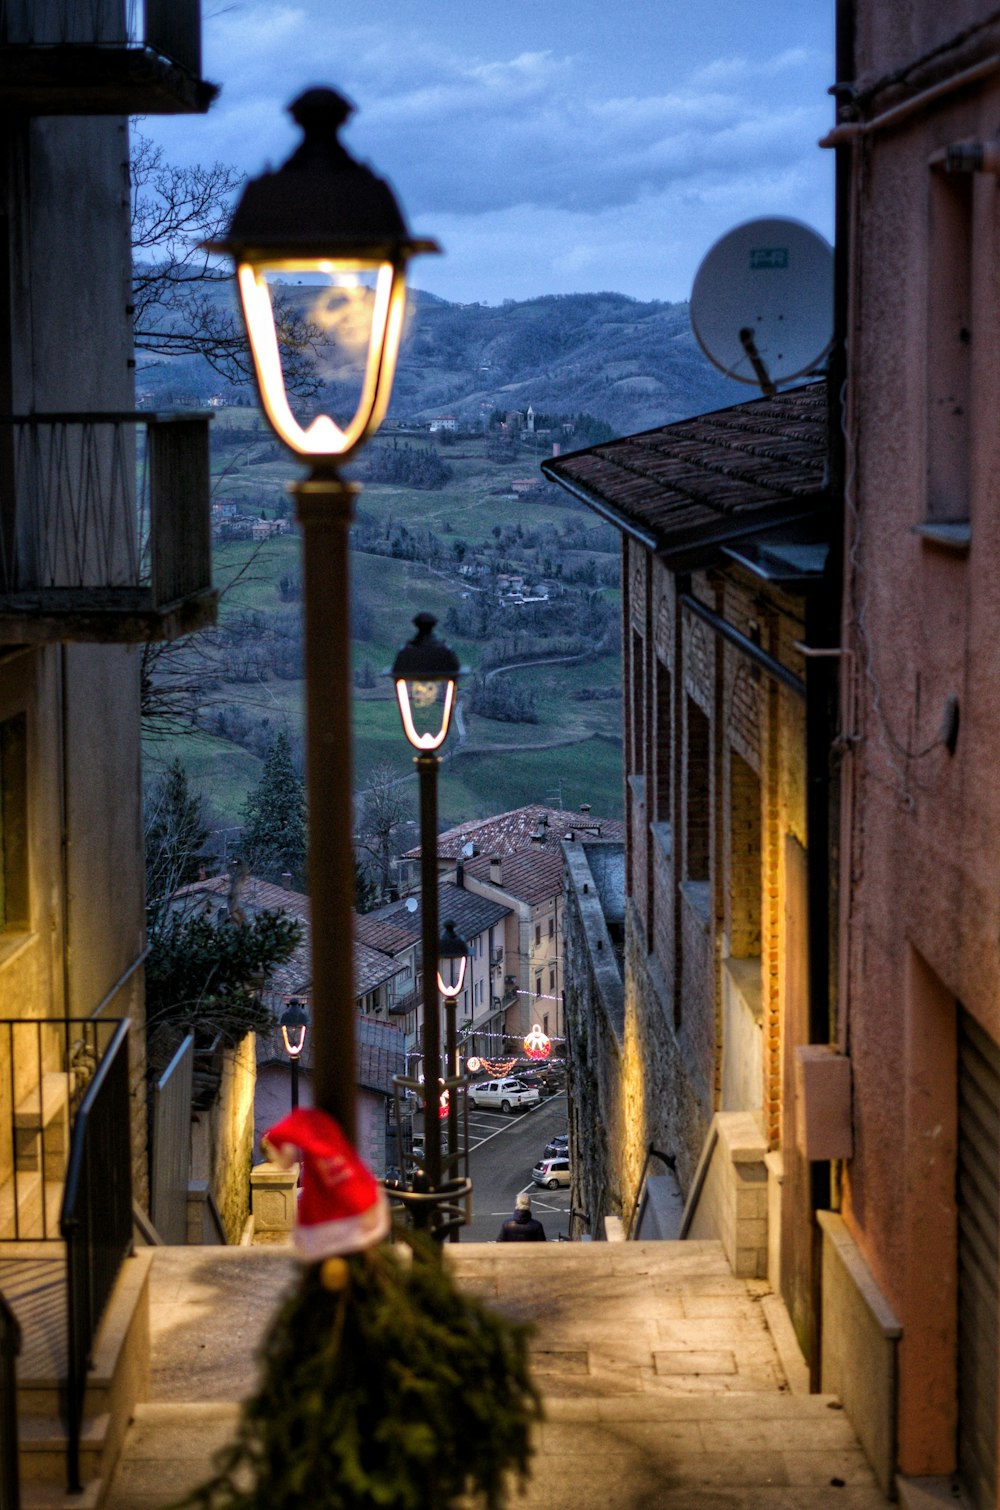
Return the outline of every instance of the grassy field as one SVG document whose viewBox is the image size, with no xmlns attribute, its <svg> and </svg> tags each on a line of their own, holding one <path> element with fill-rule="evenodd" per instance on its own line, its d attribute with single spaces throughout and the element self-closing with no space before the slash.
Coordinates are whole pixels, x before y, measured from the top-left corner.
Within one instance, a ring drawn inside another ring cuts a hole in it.
<svg viewBox="0 0 1000 1510">
<path fill-rule="evenodd" d="M 538 800 L 571 808 L 589 801 L 598 815 L 619 816 L 622 810 L 620 664 L 615 654 L 577 665 L 533 665 L 501 673 L 513 685 L 531 692 L 539 720 L 534 723 L 506 723 L 479 717 L 464 709 L 465 746 L 445 763 L 441 784 L 441 820 L 450 824 Z M 351 658 L 361 683 L 351 709 L 356 783 L 361 786 L 372 767 L 387 765 L 403 777 L 412 769 L 389 680 L 381 675 L 412 631 L 413 614 L 428 610 L 440 620 L 469 593 L 470 584 L 457 570 L 354 550 L 350 567 L 356 629 Z M 472 548 L 491 541 L 494 528 L 519 525 L 526 533 L 547 524 L 559 531 L 597 524 L 591 515 L 549 488 L 535 501 L 505 497 L 511 478 L 536 474 L 538 457 L 527 452 L 508 468 L 488 462 L 483 442 L 460 443 L 439 452 L 454 474 L 441 491 L 424 492 L 381 484 L 366 485 L 359 507 L 369 519 L 430 528 L 445 540 L 463 538 Z M 242 541 L 215 548 L 214 579 L 224 590 L 221 626 L 243 612 L 286 617 L 301 605 L 282 596 L 281 579 L 296 581 L 301 575 L 301 544 L 296 530 L 254 549 Z M 263 764 L 260 755 L 225 739 L 198 734 L 147 741 L 146 762 L 149 774 L 179 754 L 219 828 L 237 826 L 247 791 L 256 784 Z M 288 459 L 272 454 L 271 438 L 262 430 L 259 439 L 216 448 L 212 456 L 217 496 L 232 498 L 254 513 L 287 512 Z M 266 674 L 246 683 L 223 681 L 212 690 L 214 704 L 239 704 L 254 721 L 268 720 L 262 734 L 284 727 L 297 744 L 303 729 L 303 682 Z M 483 643 L 447 634 L 463 665 L 475 671 L 485 648 Z M 222 410 L 215 423 L 222 431 L 248 428 L 255 418 L 249 410 Z M 583 560 L 578 533 L 565 560 Z M 600 699 L 579 696 L 588 689 L 615 693 Z M 609 600 L 620 600 L 616 587 L 603 589 Z M 595 556 L 598 563 L 617 560 L 611 553 Z M 459 749 L 454 729 L 448 745 Z"/>
</svg>

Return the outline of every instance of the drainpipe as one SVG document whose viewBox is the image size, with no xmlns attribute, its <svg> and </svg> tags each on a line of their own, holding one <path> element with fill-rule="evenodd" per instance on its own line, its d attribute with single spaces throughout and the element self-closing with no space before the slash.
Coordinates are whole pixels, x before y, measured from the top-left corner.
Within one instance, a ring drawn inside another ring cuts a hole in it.
<svg viewBox="0 0 1000 1510">
<path fill-rule="evenodd" d="M 832 767 L 838 712 L 838 656 L 826 654 L 806 658 L 807 879 L 809 1040 L 818 1045 L 835 1041 L 836 955 L 838 892 L 832 867 L 834 848 L 830 838 L 838 833 L 839 791 Z M 839 646 L 843 569 L 845 453 L 843 425 L 847 363 L 851 149 L 846 143 L 836 147 L 835 184 L 834 334 L 828 368 L 829 436 L 828 469 L 833 522 L 830 551 L 819 590 L 806 600 L 806 645 L 828 651 Z M 812 1233 L 812 1346 L 810 1352 L 810 1388 L 820 1389 L 822 1342 L 822 1237 L 814 1218 Z M 836 96 L 854 80 L 855 24 L 854 0 L 836 0 Z M 834 1194 L 832 1164 L 814 1161 L 810 1166 L 812 1212 L 830 1208 Z"/>
</svg>

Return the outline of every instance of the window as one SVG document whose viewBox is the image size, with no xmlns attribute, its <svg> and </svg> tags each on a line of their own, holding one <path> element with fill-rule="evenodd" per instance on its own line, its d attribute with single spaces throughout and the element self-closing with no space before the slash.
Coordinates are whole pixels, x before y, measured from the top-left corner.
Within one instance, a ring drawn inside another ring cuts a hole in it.
<svg viewBox="0 0 1000 1510">
<path fill-rule="evenodd" d="M 957 523 L 970 519 L 970 464 L 973 340 L 972 290 L 973 201 L 976 173 L 932 172 L 930 186 L 927 312 L 927 427 L 926 432 L 927 520 L 936 523 Z"/>
<path fill-rule="evenodd" d="M 551 940 L 555 934 L 555 921 L 554 917 L 550 917 L 548 924 L 548 935 Z"/>
<path fill-rule="evenodd" d="M 535 932 L 535 944 L 537 948 L 541 943 L 541 925 L 536 923 Z"/>
<path fill-rule="evenodd" d="M 631 723 L 632 772 L 637 775 L 642 775 L 644 771 L 644 650 L 643 637 L 633 629 L 631 639 L 632 648 L 631 663 L 631 692 L 632 696 Z"/>
<path fill-rule="evenodd" d="M 656 735 L 654 756 L 656 772 L 655 792 L 653 798 L 653 818 L 659 822 L 670 821 L 670 785 L 672 733 L 671 674 L 667 666 L 657 657 L 656 664 Z"/>
<path fill-rule="evenodd" d="M 548 1014 L 545 1014 L 543 1018 L 542 1026 L 542 1030 L 547 1036 L 549 1029 L 549 1019 Z"/>
<path fill-rule="evenodd" d="M 20 714 L 0 724 L 0 929 L 11 931 L 28 929 L 28 901 L 26 715 Z"/>
<path fill-rule="evenodd" d="M 550 968 L 549 977 L 549 988 L 550 992 L 554 992 L 556 983 L 555 978 L 555 970 Z"/>
<path fill-rule="evenodd" d="M 761 950 L 761 783 L 755 772 L 736 752 L 730 752 L 729 908 L 729 941 L 731 955 L 741 958 L 760 956 Z"/>
<path fill-rule="evenodd" d="M 535 989 L 536 998 L 540 998 L 542 994 L 542 975 L 536 976 Z"/>
<path fill-rule="evenodd" d="M 685 879 L 706 882 L 709 878 L 710 843 L 710 734 L 708 717 L 689 694 L 686 699 L 686 722 L 687 726 L 685 788 Z"/>
</svg>

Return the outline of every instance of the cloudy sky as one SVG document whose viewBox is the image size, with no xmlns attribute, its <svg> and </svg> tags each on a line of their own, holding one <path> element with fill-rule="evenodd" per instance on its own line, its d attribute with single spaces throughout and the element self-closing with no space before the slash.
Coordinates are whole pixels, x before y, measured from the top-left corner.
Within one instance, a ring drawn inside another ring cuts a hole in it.
<svg viewBox="0 0 1000 1510">
<path fill-rule="evenodd" d="M 792 215 L 832 235 L 832 156 L 815 145 L 832 121 L 832 0 L 625 0 L 621 6 L 598 0 L 357 0 L 204 0 L 204 74 L 223 88 L 208 116 L 150 119 L 143 126 L 176 162 L 222 160 L 251 175 L 287 156 L 298 135 L 283 107 L 306 86 L 331 83 L 359 106 L 344 139 L 350 149 L 392 181 L 413 231 L 438 238 L 447 255 L 415 264 L 412 282 L 451 300 L 496 302 L 550 293 L 615 290 L 643 299 L 686 299 L 701 256 L 726 228 L 757 215 Z"/>
</svg>

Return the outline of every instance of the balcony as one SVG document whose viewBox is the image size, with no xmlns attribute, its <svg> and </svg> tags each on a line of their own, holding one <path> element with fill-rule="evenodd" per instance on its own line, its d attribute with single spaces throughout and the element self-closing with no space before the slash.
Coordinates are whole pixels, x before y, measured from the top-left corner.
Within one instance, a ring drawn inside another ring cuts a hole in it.
<svg viewBox="0 0 1000 1510">
<path fill-rule="evenodd" d="M 38 115 L 101 115 L 205 113 L 219 89 L 201 78 L 201 0 L 95 0 L 85 7 L 68 0 L 0 0 L 0 103 L 3 109 Z"/>
<path fill-rule="evenodd" d="M 13 416 L 0 421 L 0 644 L 72 642 L 128 643 L 173 639 L 214 622 L 218 595 L 212 588 L 209 507 L 208 414 L 157 415 L 128 413 Z"/>
</svg>

